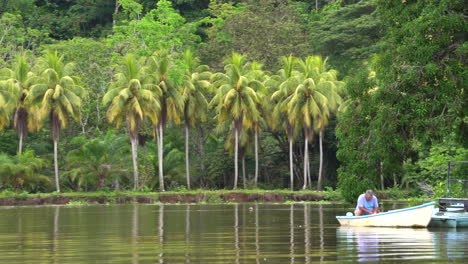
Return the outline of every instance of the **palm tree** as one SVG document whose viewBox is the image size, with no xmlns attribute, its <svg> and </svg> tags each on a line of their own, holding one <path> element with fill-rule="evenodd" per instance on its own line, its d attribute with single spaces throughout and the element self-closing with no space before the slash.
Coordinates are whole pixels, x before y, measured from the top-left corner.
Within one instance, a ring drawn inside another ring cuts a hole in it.
<svg viewBox="0 0 468 264">
<path fill-rule="evenodd" d="M 105 186 L 106 181 L 109 177 L 116 178 L 127 173 L 127 165 L 125 161 L 128 157 L 129 151 L 126 145 L 128 139 L 124 136 L 115 134 L 110 130 L 105 136 L 92 139 L 87 139 L 81 136 L 74 139 L 71 143 L 80 144 L 80 147 L 69 152 L 66 158 L 67 166 L 70 168 L 68 172 L 64 173 L 64 176 L 69 176 L 70 180 L 78 182 L 77 186 L 78 188 L 85 183 L 90 182 L 96 183 L 96 190 Z"/>
<path fill-rule="evenodd" d="M 329 109 L 322 111 L 322 114 L 317 121 L 316 128 L 319 132 L 319 139 L 320 157 L 319 172 L 317 186 L 317 191 L 320 191 L 322 189 L 323 169 L 323 137 L 325 128 L 328 124 L 331 115 L 335 114 L 338 110 L 343 101 L 341 95 L 344 84 L 343 82 L 337 81 L 336 75 L 337 75 L 336 71 L 330 70 L 326 72 L 322 72 L 321 77 L 321 81 L 319 81 L 319 86 L 324 86 L 323 93 L 327 98 L 328 103 L 324 107 Z M 326 63 L 326 59 L 323 63 L 325 65 Z M 322 68 L 325 69 L 325 67 Z"/>
<path fill-rule="evenodd" d="M 266 80 L 266 76 L 262 69 L 262 65 L 255 61 L 250 64 L 250 69 L 247 75 L 248 79 L 257 81 L 262 85 L 256 85 L 257 87 L 256 92 L 259 100 L 256 105 L 258 109 L 259 115 L 251 116 L 246 116 L 246 120 L 251 119 L 249 123 L 251 123 L 253 127 L 254 133 L 254 141 L 255 163 L 255 167 L 254 186 L 257 187 L 259 170 L 258 145 L 258 136 L 260 128 L 260 123 L 262 112 L 262 102 L 266 101 L 262 99 L 265 97 L 263 96 L 265 92 L 263 88 L 264 88 L 263 82 Z M 244 157 L 243 163 L 245 159 Z"/>
<path fill-rule="evenodd" d="M 316 71 L 313 56 L 308 56 L 305 61 L 298 60 L 297 65 L 299 66 L 301 74 L 301 81 L 288 103 L 289 118 L 289 122 L 293 123 L 294 125 L 302 128 L 304 135 L 304 184 L 302 189 L 306 188 L 308 183 L 309 165 L 309 155 L 308 147 L 309 141 L 313 138 L 314 126 L 314 122 L 323 114 L 322 111 L 327 103 L 327 99 L 325 95 L 321 93 L 317 82 Z"/>
<path fill-rule="evenodd" d="M 208 67 L 204 65 L 199 65 L 199 59 L 193 56 L 190 50 L 187 50 L 184 54 L 183 61 L 186 68 L 184 74 L 182 96 L 184 103 L 184 108 L 183 112 L 185 123 L 185 151 L 186 169 L 187 189 L 190 190 L 190 177 L 189 154 L 189 129 L 194 126 L 198 119 L 205 122 L 208 103 L 203 93 L 209 88 L 210 84 L 209 80 L 211 73 L 207 72 Z"/>
<path fill-rule="evenodd" d="M 10 116 L 12 111 L 14 107 L 14 98 L 11 92 L 9 91 L 8 86 L 5 81 L 1 81 L 0 84 L 0 131 L 5 127 L 9 126 L 10 122 Z"/>
<path fill-rule="evenodd" d="M 343 84 L 337 81 L 336 74 L 338 73 L 334 70 L 326 71 L 326 61 L 319 56 L 308 56 L 305 61 L 300 61 L 297 63 L 300 69 L 302 82 L 298 87 L 294 95 L 289 103 L 291 115 L 300 118 L 300 122 L 304 131 L 305 140 L 304 161 L 304 183 L 303 190 L 307 185 L 307 175 L 309 173 L 308 141 L 312 138 L 314 130 L 320 130 L 323 138 L 323 130 L 328 121 L 331 112 L 337 110 L 342 98 L 338 95 Z M 321 145 L 320 163 L 318 185 L 319 190 L 321 187 L 321 177 L 323 158 L 323 150 Z M 319 140 L 322 142 L 322 138 Z"/>
<path fill-rule="evenodd" d="M 249 80 L 247 76 L 248 68 L 245 63 L 245 56 L 233 53 L 230 59 L 226 60 L 225 73 L 217 73 L 212 76 L 212 83 L 217 89 L 216 93 L 210 104 L 212 106 L 216 105 L 216 113 L 219 125 L 229 120 L 233 123 L 235 135 L 235 151 L 234 158 L 235 166 L 234 189 L 237 189 L 238 173 L 238 162 L 239 136 L 243 126 L 244 117 L 250 117 L 245 121 L 255 120 L 259 117 L 259 112 L 257 106 L 259 99 L 254 88 L 262 86 L 257 80 Z"/>
<path fill-rule="evenodd" d="M 252 152 L 252 147 L 251 143 L 253 136 L 252 130 L 248 129 L 242 129 L 238 139 L 238 155 L 242 165 L 242 179 L 243 187 L 246 188 L 247 184 L 245 162 L 245 158 L 248 152 Z M 228 130 L 228 134 L 224 143 L 224 149 L 228 151 L 231 155 L 236 151 L 235 140 L 235 130 L 233 129 L 232 122 L 227 121 L 222 125 L 217 128 L 224 131 Z"/>
<path fill-rule="evenodd" d="M 10 103 L 14 105 L 14 127 L 18 134 L 19 139 L 18 154 L 22 153 L 23 140 L 26 136 L 28 131 L 28 118 L 31 118 L 30 111 L 30 107 L 25 100 L 33 83 L 36 78 L 34 74 L 30 72 L 30 68 L 25 55 L 18 55 L 16 58 L 13 69 L 6 68 L 0 69 L 0 75 L 2 79 L 2 87 L 10 92 L 11 98 L 12 99 Z M 31 123 L 31 119 L 29 123 Z"/>
<path fill-rule="evenodd" d="M 288 138 L 289 144 L 290 184 L 291 191 L 294 189 L 294 175 L 293 168 L 294 170 L 293 155 L 293 146 L 295 130 L 294 124 L 298 121 L 289 122 L 290 119 L 288 109 L 288 105 L 299 83 L 299 78 L 298 76 L 299 72 L 294 70 L 297 58 L 290 56 L 286 57 L 282 56 L 281 60 L 283 64 L 282 68 L 279 70 L 278 75 L 272 77 L 271 81 L 267 81 L 267 86 L 273 87 L 275 91 L 272 93 L 271 98 L 274 104 L 272 112 L 272 118 L 271 123 L 273 128 L 282 127 L 286 132 Z"/>
<path fill-rule="evenodd" d="M 164 185 L 163 164 L 163 149 L 164 143 L 163 139 L 164 131 L 168 120 L 172 120 L 176 123 L 180 123 L 180 117 L 183 110 L 183 98 L 180 89 L 173 80 L 169 78 L 170 68 L 173 66 L 168 51 L 164 50 L 157 52 L 149 58 L 147 62 L 152 81 L 158 88 L 161 92 L 161 96 L 159 98 L 160 111 L 158 117 L 158 121 L 154 128 L 157 139 L 158 150 L 159 172 L 160 191 L 165 191 Z"/>
<path fill-rule="evenodd" d="M 47 161 L 36 156 L 33 151 L 27 151 L 21 154 L 17 154 L 16 156 L 9 156 L 0 152 L 0 184 L 9 184 L 13 186 L 18 189 L 22 188 L 26 185 L 32 185 L 40 183 L 46 183 L 51 182 L 47 176 L 40 174 L 40 171 L 47 166 Z"/>
<path fill-rule="evenodd" d="M 104 104 L 110 104 L 107 114 L 109 121 L 115 123 L 118 128 L 123 120 L 126 120 L 132 148 L 132 154 L 134 182 L 134 190 L 139 189 L 138 180 L 138 165 L 137 160 L 138 132 L 142 123 L 144 118 L 148 118 L 154 123 L 158 123 L 158 116 L 161 108 L 157 98 L 161 93 L 158 86 L 154 85 L 148 75 L 142 60 L 138 60 L 131 54 L 122 58 L 120 64 L 117 68 L 117 73 L 114 77 L 115 81 L 113 81 L 103 99 Z"/>
<path fill-rule="evenodd" d="M 48 116 L 51 127 L 51 131 L 54 145 L 54 160 L 55 182 L 57 192 L 60 192 L 58 168 L 58 143 L 61 129 L 66 127 L 68 123 L 68 119 L 71 117 L 78 121 L 80 114 L 81 101 L 80 97 L 84 92 L 83 88 L 80 86 L 77 78 L 70 75 L 74 66 L 72 63 L 65 64 L 63 61 L 63 56 L 59 56 L 57 52 L 46 51 L 43 57 L 40 58 L 37 65 L 40 71 L 40 79 L 32 86 L 27 100 L 34 105 L 40 103 L 39 120 L 41 124 Z"/>
</svg>

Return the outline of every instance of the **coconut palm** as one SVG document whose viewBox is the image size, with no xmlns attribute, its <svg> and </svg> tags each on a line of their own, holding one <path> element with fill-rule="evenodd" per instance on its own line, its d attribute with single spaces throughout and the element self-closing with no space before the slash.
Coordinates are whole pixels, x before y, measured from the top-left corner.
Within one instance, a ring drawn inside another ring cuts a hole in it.
<svg viewBox="0 0 468 264">
<path fill-rule="evenodd" d="M 159 114 L 161 110 L 160 104 L 157 99 L 161 94 L 159 87 L 153 84 L 147 72 L 142 59 L 138 60 L 131 54 L 122 58 L 120 64 L 117 68 L 117 74 L 115 74 L 114 79 L 103 99 L 104 104 L 110 104 L 107 114 L 108 120 L 119 127 L 123 120 L 126 120 L 128 130 L 132 148 L 133 174 L 134 191 L 139 188 L 138 181 L 138 166 L 137 159 L 138 133 L 144 119 L 149 118 L 152 123 L 157 123 Z"/>
<path fill-rule="evenodd" d="M 208 67 L 204 65 L 199 65 L 199 59 L 193 56 L 192 51 L 188 50 L 184 54 L 183 61 L 185 68 L 182 88 L 182 96 L 184 104 L 184 108 L 183 112 L 185 124 L 185 149 L 186 171 L 187 189 L 190 189 L 190 177 L 189 154 L 189 131 L 191 127 L 193 127 L 198 120 L 205 121 L 207 111 L 208 103 L 203 92 L 206 92 L 210 85 L 209 79 L 212 74 L 207 71 Z"/>
<path fill-rule="evenodd" d="M 337 81 L 336 76 L 336 71 L 331 70 L 323 73 L 322 77 L 325 81 L 322 80 L 322 85 L 329 86 L 324 89 L 324 93 L 327 98 L 328 103 L 325 107 L 327 110 L 322 111 L 322 113 L 318 120 L 316 120 L 316 128 L 319 132 L 319 138 L 320 158 L 318 179 L 317 186 L 318 191 L 322 189 L 323 171 L 323 139 L 324 131 L 332 115 L 338 111 L 339 107 L 342 103 L 342 98 L 340 94 L 342 93 L 343 82 Z"/>
<path fill-rule="evenodd" d="M 5 127 L 6 127 L 10 125 L 10 115 L 14 108 L 14 98 L 11 92 L 9 91 L 7 83 L 3 81 L 0 81 L 0 131 Z"/>
<path fill-rule="evenodd" d="M 238 162 L 239 136 L 242 129 L 245 117 L 249 117 L 246 121 L 258 119 L 259 113 L 257 105 L 260 101 L 255 90 L 256 87 L 260 87 L 262 84 L 256 80 L 249 80 L 247 76 L 248 71 L 248 67 L 245 63 L 245 56 L 234 53 L 226 62 L 225 73 L 217 73 L 213 75 L 212 80 L 213 85 L 217 88 L 216 94 L 210 103 L 211 106 L 216 106 L 216 113 L 218 120 L 218 125 L 230 120 L 233 124 L 235 135 L 235 152 L 234 156 L 235 168 L 234 184 L 233 188 L 237 190 L 238 174 Z"/>
<path fill-rule="evenodd" d="M 297 64 L 301 73 L 302 83 L 298 86 L 294 95 L 288 105 L 290 109 L 291 116 L 299 118 L 299 122 L 303 128 L 305 140 L 304 155 L 304 183 L 303 190 L 307 185 L 307 176 L 309 173 L 308 141 L 313 137 L 314 130 L 319 130 L 323 133 L 323 129 L 328 121 L 331 112 L 337 110 L 342 98 L 338 95 L 343 84 L 337 81 L 335 70 L 326 71 L 326 59 L 324 60 L 319 56 L 309 56 L 304 61 L 300 60 Z M 318 188 L 321 187 L 321 166 L 320 164 L 319 173 Z M 321 165 L 323 161 L 323 155 L 322 146 L 320 146 L 321 152 Z"/>
<path fill-rule="evenodd" d="M 250 68 L 247 76 L 249 80 L 253 80 L 257 81 L 262 85 L 256 85 L 256 92 L 259 100 L 256 105 L 258 109 L 259 114 L 254 116 L 246 116 L 246 120 L 250 120 L 249 124 L 251 124 L 254 131 L 254 141 L 255 163 L 255 167 L 254 186 L 257 187 L 259 170 L 258 145 L 258 138 L 260 127 L 260 123 L 262 116 L 263 111 L 262 106 L 265 101 L 265 92 L 263 83 L 267 77 L 262 69 L 262 65 L 255 61 L 250 64 Z M 245 163 L 244 160 L 243 158 L 243 163 Z"/>
<path fill-rule="evenodd" d="M 19 139 L 18 150 L 18 154 L 22 153 L 23 140 L 26 136 L 28 131 L 28 123 L 30 124 L 34 121 L 29 119 L 34 115 L 28 114 L 31 112 L 30 107 L 25 100 L 34 81 L 37 77 L 30 71 L 30 67 L 28 63 L 25 55 L 18 55 L 15 60 L 12 69 L 8 68 L 4 68 L 0 70 L 1 86 L 10 93 L 11 97 L 10 105 L 14 108 L 14 127 L 18 134 Z"/>
<path fill-rule="evenodd" d="M 292 191 L 294 188 L 294 175 L 293 168 L 294 170 L 293 155 L 293 146 L 295 131 L 294 125 L 298 121 L 289 122 L 290 119 L 288 111 L 288 104 L 292 97 L 299 83 L 299 72 L 294 69 L 297 58 L 292 56 L 284 57 L 284 55 L 281 59 L 283 65 L 276 76 L 267 81 L 267 86 L 274 89 L 270 98 L 273 102 L 272 117 L 270 122 L 273 128 L 280 128 L 284 129 L 287 135 L 289 144 L 290 186 Z"/>
<path fill-rule="evenodd" d="M 63 60 L 63 56 L 59 56 L 57 52 L 46 51 L 43 57 L 40 58 L 37 65 L 40 73 L 40 77 L 31 88 L 30 92 L 27 98 L 32 105 L 36 105 L 40 103 L 40 107 L 38 119 L 41 125 L 48 116 L 50 124 L 54 147 L 54 161 L 55 183 L 57 192 L 60 192 L 58 168 L 58 143 L 61 129 L 66 127 L 70 117 L 78 121 L 80 114 L 81 100 L 80 98 L 83 94 L 83 88 L 80 86 L 77 78 L 71 75 L 74 65 L 71 63 L 65 64 Z"/>
<path fill-rule="evenodd" d="M 241 161 L 242 167 L 242 179 L 243 187 L 246 188 L 247 184 L 245 160 L 247 153 L 253 152 L 251 142 L 254 137 L 253 130 L 247 129 L 242 129 L 238 139 L 238 154 Z M 224 148 L 232 155 L 235 151 L 235 131 L 232 126 L 232 123 L 226 122 L 223 127 L 229 127 L 229 132 L 224 144 Z M 228 125 L 231 124 L 231 126 Z"/>
<path fill-rule="evenodd" d="M 165 191 L 164 185 L 163 162 L 164 130 L 169 119 L 179 124 L 183 109 L 184 101 L 180 89 L 173 80 L 169 77 L 170 69 L 173 65 L 168 51 L 163 50 L 155 53 L 150 57 L 148 58 L 147 65 L 153 82 L 161 92 L 159 99 L 158 98 L 161 111 L 159 111 L 158 120 L 155 124 L 154 128 L 157 139 L 158 151 L 160 191 Z"/>
</svg>

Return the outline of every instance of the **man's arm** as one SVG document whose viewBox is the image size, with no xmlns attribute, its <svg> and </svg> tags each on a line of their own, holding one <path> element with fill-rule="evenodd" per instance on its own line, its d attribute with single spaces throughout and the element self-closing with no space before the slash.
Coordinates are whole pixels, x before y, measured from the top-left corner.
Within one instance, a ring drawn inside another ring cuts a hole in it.
<svg viewBox="0 0 468 264">
<path fill-rule="evenodd" d="M 380 213 L 379 207 L 377 206 L 373 208 L 373 214 Z"/>
<path fill-rule="evenodd" d="M 375 213 L 369 210 L 364 207 L 360 206 L 359 209 L 363 212 L 365 212 L 369 214 L 373 214 Z"/>
</svg>

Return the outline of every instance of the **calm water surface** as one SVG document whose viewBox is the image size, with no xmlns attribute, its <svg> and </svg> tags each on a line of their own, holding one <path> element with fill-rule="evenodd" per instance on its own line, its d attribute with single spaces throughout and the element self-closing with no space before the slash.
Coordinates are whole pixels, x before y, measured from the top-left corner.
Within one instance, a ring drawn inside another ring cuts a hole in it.
<svg viewBox="0 0 468 264">
<path fill-rule="evenodd" d="M 319 263 L 364 262 L 409 263 L 468 263 L 468 230 L 371 228 L 344 228 L 339 226 L 334 217 L 353 210 L 345 205 L 293 204 L 281 205 L 273 204 L 171 205 L 153 205 L 132 204 L 128 205 L 59 206 L 19 207 L 0 208 L 0 263 Z M 388 205 L 386 210 L 391 209 L 396 205 Z"/>
</svg>

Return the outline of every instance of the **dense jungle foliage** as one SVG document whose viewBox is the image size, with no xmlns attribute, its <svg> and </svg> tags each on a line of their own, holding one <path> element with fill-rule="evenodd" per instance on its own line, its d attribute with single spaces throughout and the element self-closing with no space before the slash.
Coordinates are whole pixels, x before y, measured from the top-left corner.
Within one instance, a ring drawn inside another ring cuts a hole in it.
<svg viewBox="0 0 468 264">
<path fill-rule="evenodd" d="M 30 192 L 111 190 L 118 189 L 167 190 L 241 188 L 339 189 L 345 198 L 351 201 L 366 189 L 374 188 L 416 196 L 444 196 L 447 162 L 468 160 L 467 74 L 466 9 L 463 0 L 314 0 L 10 0 L 0 0 L 0 189 L 16 189 Z M 468 180 L 468 164 L 458 163 L 452 167 L 452 177 Z M 465 196 L 464 184 L 454 184 L 451 192 L 456 196 Z"/>
</svg>

